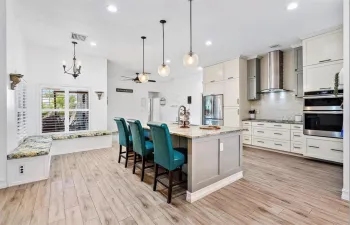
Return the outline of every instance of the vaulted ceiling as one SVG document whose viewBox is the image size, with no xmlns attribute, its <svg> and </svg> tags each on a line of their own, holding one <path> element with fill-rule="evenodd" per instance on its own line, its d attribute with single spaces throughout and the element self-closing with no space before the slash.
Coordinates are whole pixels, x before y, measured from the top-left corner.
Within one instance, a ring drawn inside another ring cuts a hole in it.
<svg viewBox="0 0 350 225">
<path fill-rule="evenodd" d="M 28 41 L 47 46 L 71 50 L 70 33 L 75 32 L 88 35 L 88 40 L 78 46 L 78 51 L 107 58 L 130 70 L 140 71 L 142 64 L 142 48 L 141 35 L 147 36 L 146 45 L 146 70 L 156 74 L 157 66 L 161 64 L 162 52 L 161 26 L 159 20 L 164 19 L 168 21 L 165 27 L 166 35 L 166 58 L 171 60 L 172 74 L 178 76 L 186 72 L 182 65 L 182 56 L 189 51 L 189 0 L 55 0 L 33 0 L 27 1 L 15 0 L 17 5 L 16 12 L 23 34 Z M 342 24 L 342 0 L 299 0 L 299 7 L 292 11 L 287 11 L 286 6 L 291 1 L 281 0 L 193 0 L 193 49 L 200 56 L 200 66 L 206 66 L 242 55 L 248 56 L 268 52 L 270 45 L 280 44 L 284 49 L 298 42 L 301 37 L 320 30 L 336 26 Z M 111 13 L 106 10 L 108 4 L 115 4 L 118 9 L 117 13 Z M 209 48 L 205 44 L 206 40 L 211 40 L 213 44 Z M 91 41 L 97 42 L 97 46 L 93 47 L 89 46 Z"/>
</svg>

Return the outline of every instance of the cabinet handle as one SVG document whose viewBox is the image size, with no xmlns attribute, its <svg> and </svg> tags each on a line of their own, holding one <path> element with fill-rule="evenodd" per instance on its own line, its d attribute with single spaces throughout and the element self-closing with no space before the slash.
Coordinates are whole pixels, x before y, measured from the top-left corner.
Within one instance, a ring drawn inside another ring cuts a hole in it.
<svg viewBox="0 0 350 225">
<path fill-rule="evenodd" d="M 299 135 L 294 135 L 294 137 L 302 137 Z"/>
<path fill-rule="evenodd" d="M 244 139 L 248 141 L 250 140 L 248 139 Z"/>
<path fill-rule="evenodd" d="M 273 133 L 276 135 L 283 135 L 280 133 Z"/>
<path fill-rule="evenodd" d="M 294 146 L 295 149 L 300 149 L 302 148 L 298 147 Z"/>
<path fill-rule="evenodd" d="M 274 143 L 274 145 L 278 146 L 282 146 L 282 144 L 278 144 Z"/>
<path fill-rule="evenodd" d="M 237 109 L 237 115 L 239 115 L 239 109 Z"/>
<path fill-rule="evenodd" d="M 342 150 L 336 149 L 331 149 L 332 151 L 336 151 L 343 152 Z"/>
<path fill-rule="evenodd" d="M 318 88 L 321 90 L 328 90 L 333 88 L 329 87 L 327 88 Z"/>
<path fill-rule="evenodd" d="M 257 142 L 261 143 L 265 143 L 262 141 L 257 141 Z"/>
<path fill-rule="evenodd" d="M 273 125 L 276 127 L 281 127 L 283 125 Z"/>
<path fill-rule="evenodd" d="M 307 147 L 319 149 L 319 147 L 317 146 L 309 146 Z"/>
<path fill-rule="evenodd" d="M 209 81 L 213 83 L 214 81 L 215 83 L 215 80 L 211 80 L 213 81 Z"/>
<path fill-rule="evenodd" d="M 228 77 L 228 79 L 233 79 L 233 77 Z"/>
<path fill-rule="evenodd" d="M 265 133 L 262 131 L 256 131 L 259 133 Z"/>
<path fill-rule="evenodd" d="M 265 124 L 256 124 L 259 125 L 263 126 Z"/>
<path fill-rule="evenodd" d="M 239 106 L 239 99 L 237 99 L 237 103 Z"/>
<path fill-rule="evenodd" d="M 318 62 L 322 63 L 331 61 L 331 59 L 327 59 L 325 60 L 321 60 Z"/>
<path fill-rule="evenodd" d="M 293 127 L 296 128 L 300 129 L 302 127 L 296 126 Z"/>
</svg>

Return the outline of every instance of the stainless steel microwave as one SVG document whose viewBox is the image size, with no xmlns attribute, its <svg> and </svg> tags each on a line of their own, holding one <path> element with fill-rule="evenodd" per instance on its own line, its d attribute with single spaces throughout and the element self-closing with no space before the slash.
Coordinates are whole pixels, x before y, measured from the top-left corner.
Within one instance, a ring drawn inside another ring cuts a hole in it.
<svg viewBox="0 0 350 225">
<path fill-rule="evenodd" d="M 343 111 L 304 111 L 304 134 L 306 135 L 319 136 L 337 138 L 341 138 L 341 132 L 343 128 Z"/>
</svg>

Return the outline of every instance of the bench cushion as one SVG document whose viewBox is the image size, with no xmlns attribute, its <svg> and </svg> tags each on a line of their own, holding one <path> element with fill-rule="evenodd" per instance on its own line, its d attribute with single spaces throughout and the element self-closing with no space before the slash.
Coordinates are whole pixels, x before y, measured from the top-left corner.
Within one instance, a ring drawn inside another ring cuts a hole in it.
<svg viewBox="0 0 350 225">
<path fill-rule="evenodd" d="M 88 131 L 86 132 L 73 133 L 63 134 L 56 134 L 52 135 L 52 139 L 55 140 L 63 140 L 79 138 L 86 137 L 102 136 L 109 135 L 112 133 L 109 131 Z"/>
<path fill-rule="evenodd" d="M 49 136 L 31 136 L 24 140 L 13 152 L 8 155 L 7 156 L 8 159 L 14 159 L 30 157 L 40 156 L 49 154 L 52 142 L 52 138 Z"/>
</svg>

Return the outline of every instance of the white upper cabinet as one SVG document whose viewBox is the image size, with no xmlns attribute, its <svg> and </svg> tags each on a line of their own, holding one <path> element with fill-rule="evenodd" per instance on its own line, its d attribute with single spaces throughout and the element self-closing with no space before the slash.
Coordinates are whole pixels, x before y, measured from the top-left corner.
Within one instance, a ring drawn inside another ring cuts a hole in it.
<svg viewBox="0 0 350 225">
<path fill-rule="evenodd" d="M 224 78 L 223 63 L 211 66 L 204 68 L 204 73 L 203 82 L 205 83 L 209 83 L 213 82 L 222 81 Z"/>
<path fill-rule="evenodd" d="M 344 59 L 343 58 L 343 30 L 338 30 L 310 38 L 303 41 L 303 67 L 307 66 L 330 62 Z"/>
<path fill-rule="evenodd" d="M 229 79 L 238 78 L 240 73 L 239 69 L 239 65 L 240 59 L 237 59 L 229 61 L 223 63 L 224 74 L 224 78 L 225 80 Z"/>
<path fill-rule="evenodd" d="M 335 74 L 339 72 L 340 72 L 343 66 L 343 62 L 342 60 L 340 61 L 332 62 L 328 63 L 315 65 L 306 67 L 304 69 L 304 76 L 303 80 L 304 92 L 315 91 L 329 90 L 333 90 L 334 88 L 334 82 Z"/>
<path fill-rule="evenodd" d="M 211 95 L 224 94 L 224 83 L 222 82 L 210 82 L 212 83 L 208 83 L 204 84 L 203 89 L 203 94 L 204 96 Z M 225 95 L 224 98 L 225 100 Z"/>
<path fill-rule="evenodd" d="M 224 106 L 227 107 L 235 107 L 239 106 L 240 91 L 239 87 L 240 81 L 239 83 L 239 78 L 232 78 L 234 79 L 230 79 L 225 82 L 224 83 Z"/>
</svg>

